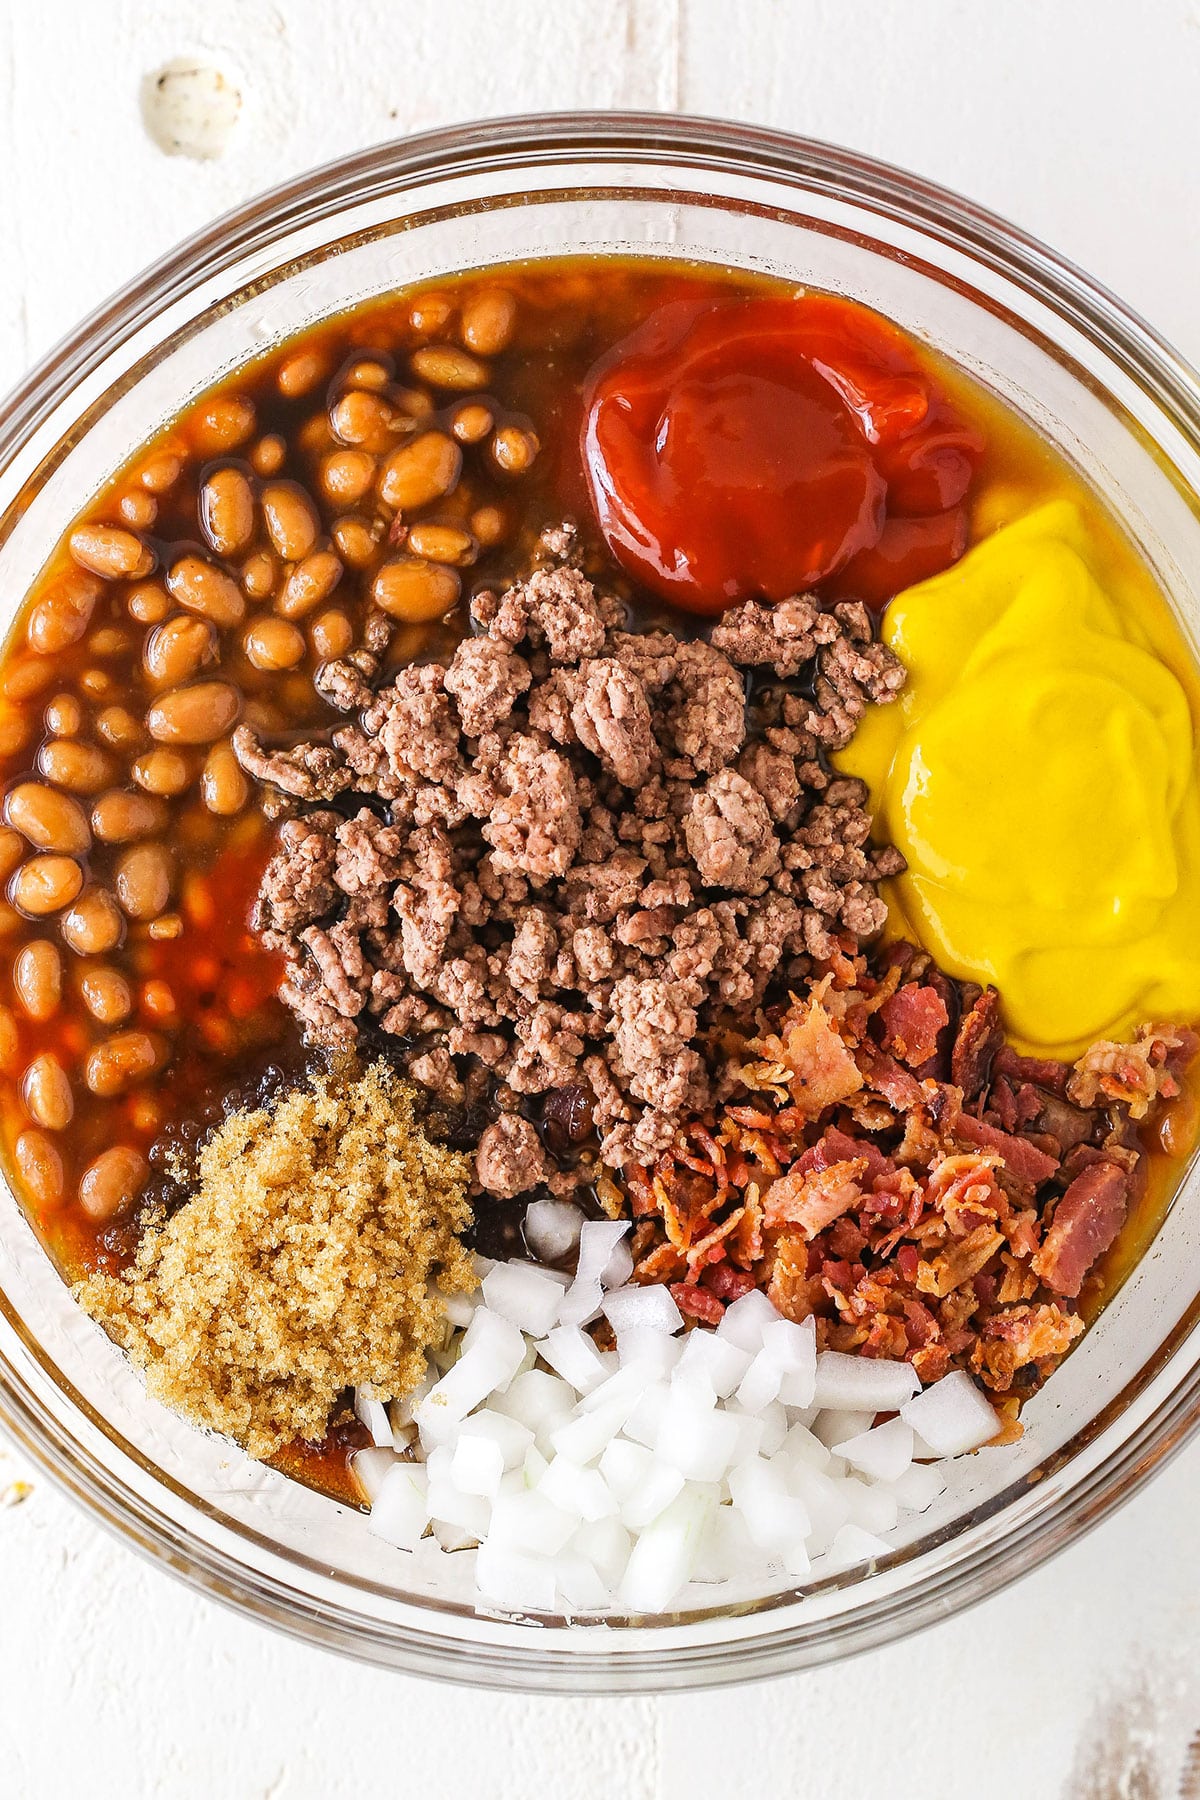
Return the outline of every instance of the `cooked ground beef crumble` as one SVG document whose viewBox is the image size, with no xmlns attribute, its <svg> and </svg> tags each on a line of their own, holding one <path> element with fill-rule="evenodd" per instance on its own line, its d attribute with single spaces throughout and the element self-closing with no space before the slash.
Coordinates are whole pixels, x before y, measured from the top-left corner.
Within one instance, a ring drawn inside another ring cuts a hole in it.
<svg viewBox="0 0 1200 1800">
<path fill-rule="evenodd" d="M 334 730 L 331 741 L 271 752 L 244 726 L 233 740 L 244 768 L 311 806 L 282 823 L 279 850 L 265 876 L 254 924 L 289 963 L 282 995 L 315 1041 L 349 1047 L 367 1025 L 412 1042 L 409 1071 L 450 1105 L 490 1092 L 501 1116 L 479 1147 L 476 1176 L 483 1191 L 507 1198 L 544 1180 L 559 1193 L 590 1177 L 588 1168 L 551 1169 L 531 1126 L 515 1117 L 530 1097 L 581 1084 L 591 1093 L 602 1160 L 616 1168 L 664 1150 L 681 1120 L 713 1100 L 714 1033 L 732 1014 L 751 1015 L 773 981 L 801 981 L 813 962 L 872 937 L 885 918 L 875 882 L 904 866 L 896 850 L 871 846 L 865 786 L 832 773 L 823 753 L 846 745 L 868 702 L 888 702 L 904 682 L 901 665 L 874 637 L 865 607 L 844 603 L 827 613 L 802 595 L 773 610 L 750 603 L 724 615 L 708 642 L 628 629 L 624 604 L 600 592 L 570 560 L 552 560 L 501 595 L 481 593 L 471 606 L 475 629 L 449 661 L 407 667 L 376 692 L 369 654 L 325 670 L 325 694 L 357 720 Z M 560 529 L 549 544 L 570 559 L 571 532 Z M 751 678 L 755 725 L 746 723 Z"/>
</svg>

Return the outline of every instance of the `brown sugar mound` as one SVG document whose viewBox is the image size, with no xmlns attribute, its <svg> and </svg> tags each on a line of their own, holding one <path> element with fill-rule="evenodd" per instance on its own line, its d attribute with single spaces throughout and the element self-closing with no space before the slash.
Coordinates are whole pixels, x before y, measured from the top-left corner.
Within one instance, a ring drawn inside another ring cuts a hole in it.
<svg viewBox="0 0 1200 1800">
<path fill-rule="evenodd" d="M 118 1276 L 94 1275 L 75 1289 L 80 1302 L 145 1371 L 149 1393 L 198 1423 L 238 1440 L 253 1457 L 267 1457 L 294 1439 L 320 1440 L 340 1392 L 361 1385 L 393 1397 L 410 1390 L 425 1372 L 427 1347 L 442 1342 L 446 1294 L 477 1286 L 472 1259 L 457 1235 L 468 1225 L 470 1159 L 427 1140 L 416 1119 L 413 1091 L 383 1062 L 362 1073 L 321 1075 L 267 1109 L 232 1113 L 200 1154 L 198 1191 L 174 1215 L 148 1222 L 132 1266 Z"/>
</svg>

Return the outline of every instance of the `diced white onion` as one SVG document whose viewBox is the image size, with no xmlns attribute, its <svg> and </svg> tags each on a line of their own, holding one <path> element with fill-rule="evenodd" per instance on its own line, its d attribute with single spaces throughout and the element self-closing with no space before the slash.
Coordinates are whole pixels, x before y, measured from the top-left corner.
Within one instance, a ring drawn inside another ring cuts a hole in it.
<svg viewBox="0 0 1200 1800">
<path fill-rule="evenodd" d="M 554 1327 L 563 1298 L 563 1290 L 550 1274 L 533 1264 L 514 1261 L 497 1264 L 484 1279 L 482 1286 L 484 1302 L 489 1309 L 529 1336 L 542 1337 Z"/>
<path fill-rule="evenodd" d="M 427 1472 L 420 1464 L 398 1460 L 384 1478 L 373 1501 L 368 1523 L 371 1532 L 400 1549 L 413 1550 L 428 1529 L 430 1517 Z"/>
<path fill-rule="evenodd" d="M 919 1389 L 921 1380 L 908 1362 L 858 1356 L 834 1351 L 824 1351 L 817 1358 L 814 1404 L 823 1409 L 844 1409 L 877 1412 L 899 1410 Z"/>
<path fill-rule="evenodd" d="M 378 1399 L 368 1397 L 362 1389 L 357 1389 L 354 1398 L 354 1411 L 359 1420 L 366 1428 L 375 1446 L 390 1449 L 395 1447 L 392 1426 L 386 1405 Z"/>
<path fill-rule="evenodd" d="M 622 1288 L 609 1292 L 602 1302 L 602 1310 L 617 1334 L 640 1327 L 672 1335 L 682 1328 L 683 1318 L 667 1287 L 659 1285 L 635 1286 Z"/>
<path fill-rule="evenodd" d="M 996 1435 L 1000 1428 L 995 1411 L 966 1372 L 959 1370 L 948 1374 L 900 1408 L 901 1416 L 938 1456 L 952 1457 L 980 1448 Z"/>
<path fill-rule="evenodd" d="M 902 1418 L 894 1418 L 881 1425 L 836 1443 L 832 1447 L 835 1452 L 873 1481 L 894 1482 L 910 1467 L 913 1457 L 913 1430 Z"/>
<path fill-rule="evenodd" d="M 572 1202 L 548 1198 L 532 1201 L 527 1208 L 524 1220 L 524 1235 L 526 1244 L 533 1255 L 545 1263 L 557 1263 L 565 1260 L 576 1251 L 584 1221 L 584 1213 Z"/>
</svg>

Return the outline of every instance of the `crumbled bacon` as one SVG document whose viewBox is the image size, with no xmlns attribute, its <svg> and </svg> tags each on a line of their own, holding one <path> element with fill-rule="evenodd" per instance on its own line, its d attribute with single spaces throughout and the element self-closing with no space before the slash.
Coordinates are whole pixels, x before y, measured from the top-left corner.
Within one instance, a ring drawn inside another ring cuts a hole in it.
<svg viewBox="0 0 1200 1800">
<path fill-rule="evenodd" d="M 880 1013 L 884 1028 L 884 1047 L 900 1061 L 914 1067 L 923 1065 L 936 1053 L 940 1033 L 949 1023 L 949 1012 L 944 1000 L 933 987 L 911 983 L 898 989 L 882 1006 Z"/>
<path fill-rule="evenodd" d="M 790 1320 L 815 1319 L 818 1346 L 910 1361 L 924 1383 L 965 1368 L 993 1392 L 1011 1394 L 1009 1429 L 1017 1434 L 1016 1407 L 1047 1376 L 1084 1327 L 1074 1305 L 1123 1222 L 1143 1146 L 1132 1120 L 1178 1090 L 1181 1070 L 1198 1045 L 1192 1033 L 1146 1027 L 1131 1046 L 1100 1045 L 1074 1067 L 1017 1055 L 1000 1038 L 998 995 L 950 983 L 923 954 L 891 948 L 878 975 L 839 950 L 802 999 L 768 1012 L 756 1037 L 728 1037 L 727 1103 L 687 1125 L 650 1167 L 625 1167 L 621 1177 L 639 1227 L 635 1280 L 667 1283 L 686 1316 L 716 1324 L 726 1304 L 758 1285 Z"/>
<path fill-rule="evenodd" d="M 1033 1270 L 1058 1294 L 1073 1298 L 1078 1296 L 1087 1272 L 1114 1241 L 1126 1216 L 1129 1179 L 1127 1173 L 1114 1163 L 1102 1160 L 1088 1166 L 1074 1179 L 1059 1202 L 1040 1251 L 1033 1258 Z"/>
</svg>

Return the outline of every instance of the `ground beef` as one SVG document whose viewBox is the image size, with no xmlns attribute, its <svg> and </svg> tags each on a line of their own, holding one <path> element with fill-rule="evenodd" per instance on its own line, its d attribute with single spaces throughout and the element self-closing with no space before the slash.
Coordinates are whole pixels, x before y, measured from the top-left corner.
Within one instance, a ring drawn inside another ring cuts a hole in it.
<svg viewBox="0 0 1200 1800">
<path fill-rule="evenodd" d="M 455 698 L 463 732 L 468 737 L 478 737 L 511 715 L 515 702 L 529 687 L 532 679 L 528 665 L 501 642 L 488 638 L 469 638 L 459 644 L 445 676 L 445 687 Z"/>
<path fill-rule="evenodd" d="M 802 980 L 813 958 L 853 949 L 884 920 L 875 880 L 903 866 L 895 852 L 871 849 L 863 785 L 831 774 L 820 746 L 844 740 L 847 718 L 896 690 L 899 666 L 872 638 L 863 609 L 843 606 L 825 615 L 803 596 L 778 608 L 742 607 L 716 624 L 710 642 L 628 631 L 625 603 L 599 594 L 578 567 L 557 561 L 500 594 L 477 594 L 471 605 L 477 634 L 461 642 L 448 664 L 409 665 L 372 693 L 358 654 L 326 669 L 329 700 L 354 714 L 324 742 L 273 749 L 245 730 L 236 739 L 244 767 L 304 802 L 341 797 L 342 812 L 315 806 L 286 821 L 260 891 L 255 926 L 289 961 L 281 993 L 314 1040 L 350 1046 L 366 1031 L 403 1038 L 406 1067 L 447 1105 L 484 1094 L 502 1117 L 481 1142 L 476 1178 L 486 1191 L 507 1196 L 550 1179 L 550 1167 L 523 1112 L 533 1097 L 568 1088 L 590 1098 L 602 1154 L 613 1165 L 657 1155 L 685 1116 L 712 1101 L 716 1027 L 759 1006 L 771 985 Z M 785 685 L 772 692 L 758 679 L 748 726 L 746 677 L 737 665 L 771 667 Z M 541 540 L 539 563 L 575 543 L 570 534 Z"/>
<path fill-rule="evenodd" d="M 533 1124 L 519 1114 L 505 1113 L 484 1129 L 476 1152 L 475 1173 L 478 1188 L 497 1197 L 508 1199 L 536 1187 L 548 1172 L 548 1161 Z"/>
</svg>

